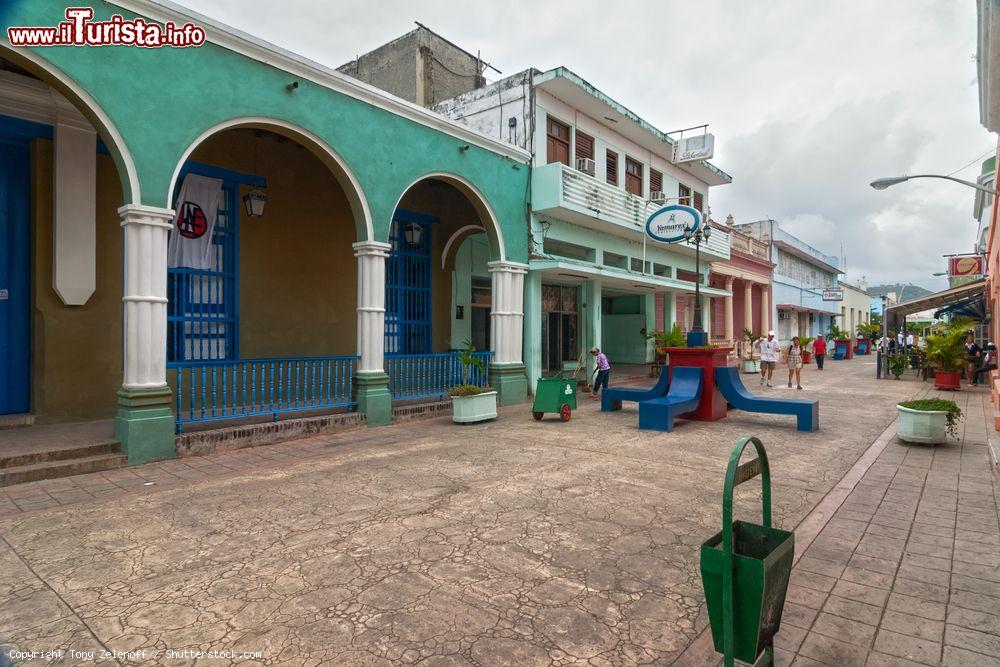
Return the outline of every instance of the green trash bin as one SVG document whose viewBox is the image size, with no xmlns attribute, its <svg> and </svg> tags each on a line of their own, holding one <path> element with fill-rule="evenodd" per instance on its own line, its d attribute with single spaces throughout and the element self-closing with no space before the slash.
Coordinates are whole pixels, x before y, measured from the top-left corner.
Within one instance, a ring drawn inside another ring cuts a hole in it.
<svg viewBox="0 0 1000 667">
<path fill-rule="evenodd" d="M 576 384 L 575 378 L 565 379 L 561 373 L 551 378 L 539 378 L 536 387 L 532 411 L 534 419 L 540 421 L 546 412 L 558 413 L 564 422 L 569 421 L 573 410 L 577 409 Z"/>
<path fill-rule="evenodd" d="M 764 447 L 758 438 L 749 436 L 741 439 L 732 452 L 727 469 L 723 500 L 722 531 L 709 539 L 701 546 L 701 572 L 715 650 L 724 654 L 726 667 L 733 665 L 735 659 L 753 665 L 765 650 L 773 662 L 773 637 L 779 630 L 794 554 L 794 533 L 772 527 L 769 466 Z M 763 525 L 732 520 L 733 491 L 736 486 L 757 476 L 762 475 Z M 759 456 L 743 465 L 738 464 L 744 448 L 752 442 Z"/>
</svg>

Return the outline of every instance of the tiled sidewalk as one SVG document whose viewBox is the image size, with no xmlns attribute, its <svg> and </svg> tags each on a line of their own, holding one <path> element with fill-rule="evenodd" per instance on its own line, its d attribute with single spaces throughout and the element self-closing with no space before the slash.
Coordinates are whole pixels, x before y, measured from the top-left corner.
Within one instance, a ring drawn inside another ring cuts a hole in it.
<svg viewBox="0 0 1000 667">
<path fill-rule="evenodd" d="M 776 641 L 776 662 L 780 665 L 1000 665 L 1000 522 L 998 518 L 998 483 L 990 467 L 987 437 L 995 435 L 988 393 L 966 391 L 941 397 L 958 400 L 966 414 L 962 441 L 934 447 L 906 444 L 893 438 L 794 567 L 780 633 Z"/>
</svg>

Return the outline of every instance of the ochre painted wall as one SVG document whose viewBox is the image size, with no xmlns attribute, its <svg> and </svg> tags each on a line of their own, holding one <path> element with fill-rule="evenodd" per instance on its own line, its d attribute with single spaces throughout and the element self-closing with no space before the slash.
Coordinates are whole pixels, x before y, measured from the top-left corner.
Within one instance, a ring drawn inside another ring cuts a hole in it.
<svg viewBox="0 0 1000 667">
<path fill-rule="evenodd" d="M 38 423 L 113 418 L 116 407 L 116 393 L 122 382 L 121 292 L 122 254 L 120 221 L 117 211 L 122 198 L 119 178 L 113 160 L 107 155 L 97 155 L 97 188 L 96 291 L 84 306 L 65 306 L 52 288 L 53 201 L 52 141 L 37 138 L 31 144 L 32 340 L 32 410 Z"/>
<path fill-rule="evenodd" d="M 230 130 L 211 137 L 192 154 L 192 160 L 266 178 L 268 198 L 263 218 L 249 218 L 241 211 L 239 237 L 239 341 L 241 357 L 310 356 L 356 354 L 357 327 L 356 323 L 357 269 L 352 244 L 358 240 L 346 196 L 326 166 L 301 145 L 268 132 L 258 137 L 253 130 Z"/>
</svg>

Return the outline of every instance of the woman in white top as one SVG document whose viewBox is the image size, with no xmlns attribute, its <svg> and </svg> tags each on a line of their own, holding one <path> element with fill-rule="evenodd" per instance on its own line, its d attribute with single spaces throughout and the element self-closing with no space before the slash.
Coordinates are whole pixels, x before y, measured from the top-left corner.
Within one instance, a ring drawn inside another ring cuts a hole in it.
<svg viewBox="0 0 1000 667">
<path fill-rule="evenodd" d="M 787 351 L 788 383 L 788 387 L 791 388 L 793 375 L 795 376 L 798 391 L 802 389 L 801 382 L 801 371 L 803 364 L 801 347 L 799 337 L 795 335 Z"/>
</svg>

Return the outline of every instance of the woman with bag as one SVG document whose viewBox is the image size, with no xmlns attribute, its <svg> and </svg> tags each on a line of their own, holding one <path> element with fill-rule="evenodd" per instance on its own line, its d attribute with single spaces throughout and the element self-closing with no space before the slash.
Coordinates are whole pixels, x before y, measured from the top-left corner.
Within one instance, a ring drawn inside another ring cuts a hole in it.
<svg viewBox="0 0 1000 667">
<path fill-rule="evenodd" d="M 786 355 L 788 371 L 788 387 L 791 388 L 793 375 L 795 376 L 798 391 L 802 389 L 801 380 L 801 370 L 803 365 L 802 354 L 799 337 L 795 335 L 792 339 L 791 345 L 787 348 Z"/>
</svg>

